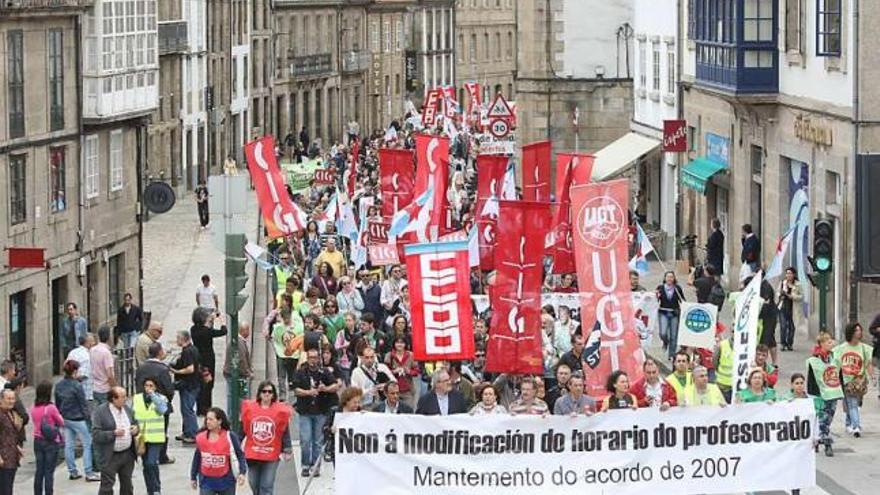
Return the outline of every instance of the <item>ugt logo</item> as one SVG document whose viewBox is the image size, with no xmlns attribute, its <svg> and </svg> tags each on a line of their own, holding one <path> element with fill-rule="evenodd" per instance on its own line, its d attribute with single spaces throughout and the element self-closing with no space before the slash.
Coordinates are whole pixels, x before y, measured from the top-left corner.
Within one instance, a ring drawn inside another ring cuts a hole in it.
<svg viewBox="0 0 880 495">
<path fill-rule="evenodd" d="M 610 196 L 600 196 L 588 200 L 581 208 L 575 220 L 578 233 L 585 242 L 597 249 L 609 249 L 614 243 L 626 230 L 626 222 L 624 212 L 620 205 Z"/>
</svg>

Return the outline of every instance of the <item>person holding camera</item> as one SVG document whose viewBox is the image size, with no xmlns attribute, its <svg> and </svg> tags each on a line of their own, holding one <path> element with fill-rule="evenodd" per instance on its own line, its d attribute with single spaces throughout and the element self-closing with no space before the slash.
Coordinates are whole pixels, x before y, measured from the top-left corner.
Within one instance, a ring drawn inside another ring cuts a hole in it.
<svg viewBox="0 0 880 495">
<path fill-rule="evenodd" d="M 294 392 L 297 398 L 296 411 L 299 416 L 302 473 L 303 478 L 310 475 L 318 477 L 320 473 L 318 469 L 311 469 L 321 458 L 324 439 L 323 430 L 324 424 L 330 411 L 330 403 L 327 399 L 328 394 L 336 394 L 339 385 L 335 378 L 326 368 L 321 365 L 321 358 L 319 349 L 311 348 L 306 353 L 306 363 L 298 369 L 294 376 Z"/>
<path fill-rule="evenodd" d="M 359 356 L 359 365 L 352 371 L 351 382 L 352 386 L 360 388 L 363 392 L 361 404 L 364 409 L 369 410 L 373 408 L 375 404 L 384 399 L 383 395 L 385 384 L 392 381 L 396 381 L 394 375 L 387 365 L 377 362 L 376 357 L 376 351 L 368 345 L 363 348 Z"/>
</svg>

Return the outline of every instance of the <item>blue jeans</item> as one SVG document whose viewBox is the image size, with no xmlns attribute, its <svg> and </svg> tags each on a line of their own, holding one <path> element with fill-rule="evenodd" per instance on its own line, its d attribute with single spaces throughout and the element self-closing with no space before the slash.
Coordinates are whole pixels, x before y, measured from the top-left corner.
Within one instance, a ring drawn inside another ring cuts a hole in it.
<svg viewBox="0 0 880 495">
<path fill-rule="evenodd" d="M 130 348 L 134 348 L 139 334 L 137 331 L 132 331 L 130 332 L 125 332 L 120 335 L 120 339 L 122 343 L 122 348 L 126 349 Z"/>
<path fill-rule="evenodd" d="M 142 459 L 143 467 L 143 472 L 147 495 L 157 494 L 161 492 L 161 486 L 159 466 L 159 458 L 163 443 L 146 443 L 146 452 Z"/>
<path fill-rule="evenodd" d="M 299 415 L 300 442 L 301 446 L 301 462 L 303 470 L 309 468 L 319 460 L 322 454 L 321 450 L 323 442 L 323 427 L 326 420 L 326 415 Z"/>
<path fill-rule="evenodd" d="M 270 462 L 262 461 L 248 460 L 248 479 L 253 495 L 273 495 L 276 475 L 279 461 Z M 285 492 L 295 493 L 299 493 L 299 487 L 292 488 L 285 483 Z M 293 483 L 298 485 L 298 481 L 295 476 Z"/>
<path fill-rule="evenodd" d="M 64 426 L 64 439 L 65 443 L 64 450 L 65 461 L 69 474 L 73 476 L 78 474 L 77 470 L 75 448 L 77 437 L 82 444 L 83 454 L 83 465 L 84 471 L 87 476 L 95 473 L 93 465 L 92 452 L 92 438 L 87 424 L 85 420 L 74 421 L 65 419 Z"/>
<path fill-rule="evenodd" d="M 197 400 L 199 393 L 199 387 L 192 389 L 183 389 L 179 390 L 181 411 L 183 423 L 182 427 L 184 436 L 194 439 L 198 429 L 197 418 L 195 409 Z"/>
<path fill-rule="evenodd" d="M 855 396 L 845 395 L 844 399 L 846 426 L 855 429 L 860 429 L 860 415 L 859 404 L 861 400 L 859 397 Z"/>
<path fill-rule="evenodd" d="M 59 448 L 58 444 L 41 439 L 35 437 L 34 442 L 34 452 L 36 463 L 36 472 L 34 480 L 34 495 L 52 495 L 54 490 L 54 474 Z"/>
<path fill-rule="evenodd" d="M 671 312 L 660 311 L 659 317 L 660 329 L 660 335 L 661 339 L 667 347 L 668 357 L 673 358 L 678 349 L 677 341 L 678 331 L 679 317 Z"/>
<path fill-rule="evenodd" d="M 206 488 L 200 488 L 199 495 L 235 495 L 236 491 L 236 486 L 234 485 L 228 489 L 222 490 L 213 490 Z"/>
</svg>

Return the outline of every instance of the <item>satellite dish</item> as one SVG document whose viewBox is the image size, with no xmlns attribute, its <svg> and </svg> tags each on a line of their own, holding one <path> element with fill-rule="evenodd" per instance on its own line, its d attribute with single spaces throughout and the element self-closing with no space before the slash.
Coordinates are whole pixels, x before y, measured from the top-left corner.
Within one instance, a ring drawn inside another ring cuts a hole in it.
<svg viewBox="0 0 880 495">
<path fill-rule="evenodd" d="M 161 214 L 167 212 L 174 206 L 176 200 L 176 196 L 173 189 L 166 182 L 153 182 L 147 186 L 144 192 L 143 198 L 144 204 L 149 211 L 156 214 Z"/>
</svg>

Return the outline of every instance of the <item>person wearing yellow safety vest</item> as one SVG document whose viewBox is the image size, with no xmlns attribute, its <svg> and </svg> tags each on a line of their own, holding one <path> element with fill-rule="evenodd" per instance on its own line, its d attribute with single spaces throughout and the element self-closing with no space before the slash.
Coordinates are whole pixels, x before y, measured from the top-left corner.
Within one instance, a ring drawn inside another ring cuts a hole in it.
<svg viewBox="0 0 880 495">
<path fill-rule="evenodd" d="M 677 402 L 682 403 L 684 399 L 684 391 L 686 387 L 692 384 L 692 375 L 689 369 L 691 363 L 689 354 L 682 350 L 678 350 L 674 356 L 673 367 L 674 371 L 665 380 L 671 385 L 676 394 Z"/>
<path fill-rule="evenodd" d="M 273 268 L 273 272 L 275 280 L 273 295 L 274 295 L 285 290 L 287 280 L 293 273 L 293 267 L 291 264 L 291 257 L 290 253 L 286 251 L 281 251 L 279 257 L 280 263 L 275 265 Z"/>
<path fill-rule="evenodd" d="M 841 385 L 841 366 L 833 351 L 835 344 L 833 337 L 827 333 L 821 331 L 817 337 L 817 344 L 814 348 L 812 355 L 806 362 L 807 370 L 807 393 L 821 398 L 823 402 L 821 411 L 817 418 L 819 430 L 819 443 L 824 444 L 825 455 L 829 457 L 833 456 L 832 444 L 833 440 L 830 433 L 830 426 L 833 420 L 837 404 L 844 396 L 843 389 Z"/>
<path fill-rule="evenodd" d="M 159 457 L 162 447 L 166 440 L 164 425 L 164 415 L 168 407 L 167 399 L 157 391 L 157 382 L 152 378 L 145 378 L 143 385 L 144 392 L 134 395 L 132 401 L 134 416 L 141 428 L 140 435 L 143 440 L 138 439 L 139 444 L 143 441 L 146 447 L 144 452 L 137 452 L 142 455 L 143 471 L 147 494 L 152 495 L 161 493 L 161 485 L 159 473 Z"/>
<path fill-rule="evenodd" d="M 732 399 L 733 367 L 734 356 L 733 351 L 733 335 L 720 341 L 715 351 L 713 358 L 716 368 L 716 384 L 727 402 L 730 403 Z"/>
<path fill-rule="evenodd" d="M 692 383 L 684 388 L 684 402 L 678 404 L 681 406 L 718 406 L 725 407 L 727 403 L 719 387 L 715 384 L 709 383 L 708 376 L 708 370 L 702 366 L 696 366 L 692 372 Z"/>
</svg>

